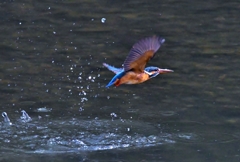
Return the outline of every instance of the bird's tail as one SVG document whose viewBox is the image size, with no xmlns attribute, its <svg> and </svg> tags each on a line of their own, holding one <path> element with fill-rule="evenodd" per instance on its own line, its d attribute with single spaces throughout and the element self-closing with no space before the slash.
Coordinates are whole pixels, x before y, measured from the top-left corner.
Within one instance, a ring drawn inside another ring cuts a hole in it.
<svg viewBox="0 0 240 162">
<path fill-rule="evenodd" d="M 117 74 L 123 71 L 123 68 L 117 68 L 106 63 L 103 63 L 103 67 L 104 66 L 110 70 L 111 71 L 115 73 L 116 74 Z"/>
</svg>

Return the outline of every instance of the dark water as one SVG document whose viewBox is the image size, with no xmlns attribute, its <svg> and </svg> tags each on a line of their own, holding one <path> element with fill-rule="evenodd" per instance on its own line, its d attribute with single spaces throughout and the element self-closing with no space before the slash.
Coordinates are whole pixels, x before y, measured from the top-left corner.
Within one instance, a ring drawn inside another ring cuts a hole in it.
<svg viewBox="0 0 240 162">
<path fill-rule="evenodd" d="M 240 161 L 240 103 L 239 98 L 240 94 L 239 77 L 240 58 L 239 27 L 240 3 L 236 0 L 229 1 L 225 0 L 204 2 L 199 2 L 187 0 L 177 1 L 130 1 L 126 0 L 120 1 L 46 1 L 42 0 L 28 1 L 9 1 L 0 2 L 1 39 L 0 48 L 1 55 L 0 64 L 0 89 L 1 113 L 6 112 L 13 125 L 9 125 L 3 118 L 0 124 L 0 161 L 142 161 L 164 161 L 211 162 Z M 166 41 L 149 65 L 159 66 L 165 68 L 174 69 L 174 73 L 159 76 L 147 82 L 137 85 L 125 85 L 115 88 L 104 88 L 114 74 L 101 66 L 104 62 L 120 67 L 132 45 L 139 39 L 154 34 L 162 35 Z M 20 118 L 22 109 L 26 111 L 32 120 Z"/>
</svg>

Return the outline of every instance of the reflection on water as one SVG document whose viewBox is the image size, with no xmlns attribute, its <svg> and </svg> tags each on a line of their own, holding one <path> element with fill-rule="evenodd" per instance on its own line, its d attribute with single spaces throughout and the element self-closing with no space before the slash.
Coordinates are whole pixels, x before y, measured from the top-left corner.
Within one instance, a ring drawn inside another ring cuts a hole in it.
<svg viewBox="0 0 240 162">
<path fill-rule="evenodd" d="M 182 1 L 173 0 L 164 2 L 154 1 L 106 1 L 102 2 L 93 1 L 56 1 L 52 2 L 34 1 L 7 1 L 1 3 L 1 37 L 0 49 L 1 53 L 0 76 L 0 93 L 2 120 L 0 124 L 0 161 L 70 161 L 202 161 L 239 161 L 239 111 L 239 98 L 240 94 L 239 77 L 239 17 L 239 1 L 230 0 L 198 2 L 186 0 Z M 105 86 L 112 76 L 102 65 L 104 61 L 120 67 L 133 43 L 140 39 L 154 34 L 164 37 L 166 41 L 149 65 L 173 69 L 174 73 L 170 75 L 161 75 L 145 83 L 131 86 L 127 85 L 106 89 Z"/>
</svg>

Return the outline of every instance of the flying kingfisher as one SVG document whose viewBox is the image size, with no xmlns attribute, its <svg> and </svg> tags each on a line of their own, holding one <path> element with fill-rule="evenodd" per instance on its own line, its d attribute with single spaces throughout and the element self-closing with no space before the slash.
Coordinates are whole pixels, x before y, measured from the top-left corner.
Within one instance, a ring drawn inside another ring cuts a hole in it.
<svg viewBox="0 0 240 162">
<path fill-rule="evenodd" d="M 141 40 L 134 44 L 129 53 L 123 64 L 123 68 L 116 68 L 105 63 L 103 63 L 103 65 L 116 74 L 108 84 L 106 87 L 108 87 L 112 85 L 118 86 L 122 84 L 136 84 L 144 82 L 149 79 L 155 77 L 159 74 L 173 72 L 173 70 L 167 69 L 163 69 L 156 67 L 152 66 L 144 68 L 149 60 L 154 56 L 156 52 L 165 41 L 166 40 L 158 36 L 151 36 L 153 37 L 148 37 Z"/>
</svg>

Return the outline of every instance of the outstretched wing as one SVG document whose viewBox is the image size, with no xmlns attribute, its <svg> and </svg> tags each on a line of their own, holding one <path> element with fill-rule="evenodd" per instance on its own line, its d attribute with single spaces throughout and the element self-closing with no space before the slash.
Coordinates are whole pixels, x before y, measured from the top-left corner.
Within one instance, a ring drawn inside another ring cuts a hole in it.
<svg viewBox="0 0 240 162">
<path fill-rule="evenodd" d="M 132 70 L 137 73 L 141 73 L 143 72 L 146 65 L 149 60 L 149 59 L 153 57 L 155 52 L 160 48 L 161 44 L 163 44 L 165 40 L 165 39 L 162 38 L 157 36 L 152 36 L 154 37 L 149 37 L 145 38 L 134 44 L 132 48 L 129 53 L 129 54 L 124 62 L 123 68 L 124 66 L 124 71 L 127 71 Z"/>
<path fill-rule="evenodd" d="M 103 63 L 103 67 L 104 66 L 110 70 L 111 71 L 115 73 L 116 74 L 117 74 L 123 71 L 123 68 L 116 68 L 112 66 L 105 63 Z"/>
</svg>

